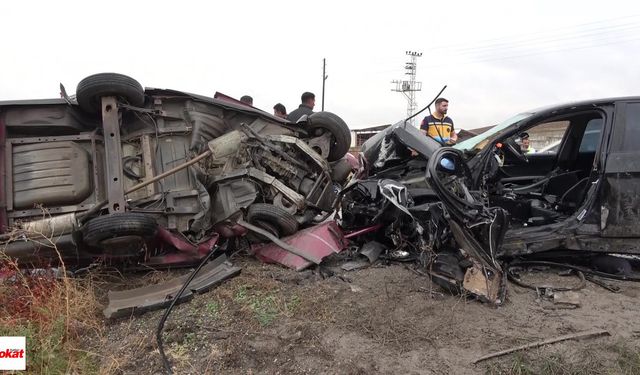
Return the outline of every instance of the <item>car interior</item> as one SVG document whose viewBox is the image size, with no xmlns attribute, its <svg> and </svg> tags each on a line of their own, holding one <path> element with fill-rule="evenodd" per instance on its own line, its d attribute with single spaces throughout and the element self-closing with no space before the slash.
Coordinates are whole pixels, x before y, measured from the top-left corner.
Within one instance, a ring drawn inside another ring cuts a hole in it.
<svg viewBox="0 0 640 375">
<path fill-rule="evenodd" d="M 570 114 L 541 121 L 528 127 L 518 134 L 504 140 L 496 155 L 500 165 L 492 179 L 493 183 L 489 196 L 490 205 L 504 208 L 510 213 L 512 225 L 531 226 L 547 224 L 563 220 L 574 214 L 584 201 L 587 193 L 604 122 L 604 114 L 596 110 Z M 544 151 L 540 152 L 523 150 L 521 135 L 525 130 L 529 136 L 530 147 Z"/>
</svg>

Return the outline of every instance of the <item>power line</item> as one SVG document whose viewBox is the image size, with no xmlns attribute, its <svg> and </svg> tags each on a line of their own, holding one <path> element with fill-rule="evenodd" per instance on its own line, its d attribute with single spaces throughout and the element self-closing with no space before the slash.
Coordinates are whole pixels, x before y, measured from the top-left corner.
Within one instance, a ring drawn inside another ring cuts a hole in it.
<svg viewBox="0 0 640 375">
<path fill-rule="evenodd" d="M 603 35 L 598 38 L 594 38 L 582 40 L 577 40 L 572 43 L 542 45 L 538 47 L 531 46 L 507 48 L 473 54 L 460 54 L 458 58 L 471 58 L 472 60 L 487 59 L 497 59 L 505 57 L 523 55 L 542 54 L 551 51 L 561 51 L 565 49 L 605 45 L 608 43 L 598 43 L 601 42 L 617 42 L 621 40 L 627 40 L 630 38 L 634 39 L 640 36 L 637 32 L 633 34 L 619 35 Z M 457 56 L 453 55 L 454 59 Z"/>
<path fill-rule="evenodd" d="M 430 65 L 426 68 L 433 68 L 446 66 L 461 65 L 465 65 L 486 62 L 514 59 L 530 56 L 537 55 L 569 51 L 592 48 L 605 46 L 618 44 L 631 42 L 640 40 L 640 37 L 630 39 L 614 41 L 616 42 L 598 44 L 594 45 L 568 48 L 554 50 L 542 51 L 533 52 L 525 54 L 510 56 L 506 56 L 491 58 L 474 60 L 466 62 L 459 63 L 455 63 L 451 62 L 446 64 Z"/>
<path fill-rule="evenodd" d="M 471 54 L 477 52 L 490 52 L 497 49 L 502 49 L 508 47 L 517 48 L 525 46 L 548 44 L 564 41 L 587 39 L 594 36 L 623 34 L 627 32 L 631 32 L 640 29 L 640 25 L 636 24 L 630 24 L 626 25 L 620 25 L 615 27 L 603 28 L 598 31 L 593 30 L 588 32 L 582 32 L 578 34 L 570 34 L 559 36 L 560 35 L 537 37 L 524 40 L 506 41 L 502 43 L 496 43 L 489 45 L 464 48 L 450 50 L 459 54 Z"/>
<path fill-rule="evenodd" d="M 553 33 L 565 30 L 569 30 L 579 28 L 585 26 L 601 24 L 606 24 L 611 22 L 625 19 L 636 18 L 640 17 L 637 13 L 633 15 L 630 15 L 603 20 L 584 23 L 561 27 L 560 28 L 548 29 L 544 31 L 547 33 Z M 434 46 L 433 49 L 447 49 L 459 47 L 464 48 L 470 46 L 470 44 L 467 40 L 467 42 L 443 45 L 441 46 Z M 474 41 L 473 44 L 474 45 L 490 42 L 499 41 L 503 41 L 506 39 L 503 37 L 499 37 L 497 38 L 493 38 Z M 530 36 L 530 34 L 519 34 L 511 37 L 520 38 L 525 38 Z"/>
<path fill-rule="evenodd" d="M 463 58 L 469 57 L 472 59 L 466 63 L 471 63 L 509 59 L 542 54 L 603 46 L 637 40 L 639 35 L 636 31 L 640 30 L 640 25 L 628 24 L 611 27 L 601 28 L 597 31 L 583 32 L 577 35 L 554 36 L 553 38 L 547 37 L 539 37 L 529 39 L 529 43 L 521 43 L 517 44 L 507 43 L 495 44 L 491 47 L 487 46 L 481 47 L 476 47 L 475 51 L 470 48 L 466 51 L 462 51 L 452 55 L 449 60 L 462 57 Z M 446 64 L 433 64 L 427 67 L 451 65 L 451 63 Z M 454 64 L 459 65 L 459 62 Z"/>
</svg>

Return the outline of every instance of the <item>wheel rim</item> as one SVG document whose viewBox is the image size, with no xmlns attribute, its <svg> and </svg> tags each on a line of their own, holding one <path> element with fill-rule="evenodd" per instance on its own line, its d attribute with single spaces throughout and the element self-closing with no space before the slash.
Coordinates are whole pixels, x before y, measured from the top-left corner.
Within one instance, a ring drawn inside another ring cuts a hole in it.
<svg viewBox="0 0 640 375">
<path fill-rule="evenodd" d="M 100 242 L 100 248 L 104 251 L 105 255 L 118 257 L 123 256 L 134 256 L 138 255 L 145 244 L 145 241 L 142 237 L 134 235 L 130 235 L 128 236 L 122 236 L 104 240 Z"/>
</svg>

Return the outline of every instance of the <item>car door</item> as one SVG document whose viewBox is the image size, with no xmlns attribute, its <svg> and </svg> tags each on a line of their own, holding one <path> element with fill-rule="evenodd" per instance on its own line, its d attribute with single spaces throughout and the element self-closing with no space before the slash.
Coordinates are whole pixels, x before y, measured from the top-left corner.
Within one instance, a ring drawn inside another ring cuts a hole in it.
<svg viewBox="0 0 640 375">
<path fill-rule="evenodd" d="M 605 168 L 601 204 L 601 232 L 604 237 L 640 237 L 640 100 L 617 103 L 614 118 L 614 126 Z"/>
</svg>

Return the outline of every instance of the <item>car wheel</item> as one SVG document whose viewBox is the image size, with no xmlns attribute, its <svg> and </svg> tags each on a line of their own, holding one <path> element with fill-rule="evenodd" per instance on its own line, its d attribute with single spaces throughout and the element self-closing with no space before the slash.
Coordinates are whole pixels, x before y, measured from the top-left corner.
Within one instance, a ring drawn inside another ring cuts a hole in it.
<svg viewBox="0 0 640 375">
<path fill-rule="evenodd" d="M 331 177 L 332 181 L 342 184 L 345 182 L 352 170 L 351 164 L 345 159 L 342 159 L 335 164 L 332 168 L 331 173 Z"/>
<path fill-rule="evenodd" d="M 327 158 L 328 161 L 336 161 L 344 157 L 348 151 L 351 144 L 351 134 L 348 126 L 340 117 L 330 112 L 317 112 L 309 116 L 308 119 L 307 129 L 311 135 L 321 135 L 323 131 L 327 131 L 331 133 L 331 142 L 329 154 Z"/>
<path fill-rule="evenodd" d="M 252 224 L 258 226 L 279 237 L 283 237 L 291 235 L 297 232 L 299 224 L 294 216 L 283 209 L 271 204 L 255 203 L 250 205 L 247 212 L 247 221 Z"/>
<path fill-rule="evenodd" d="M 122 246 L 123 242 L 130 243 L 135 238 L 141 242 L 154 236 L 157 231 L 157 222 L 154 218 L 146 214 L 138 213 L 127 212 L 100 216 L 90 220 L 82 227 L 83 242 L 90 246 L 98 248 Z"/>
<path fill-rule="evenodd" d="M 101 113 L 102 104 L 100 99 L 104 96 L 115 96 L 133 106 L 139 107 L 144 104 L 144 90 L 140 83 L 134 79 L 125 75 L 114 73 L 100 73 L 84 78 L 78 85 L 76 91 L 76 95 L 78 103 L 82 110 L 88 113 L 93 114 Z"/>
</svg>

